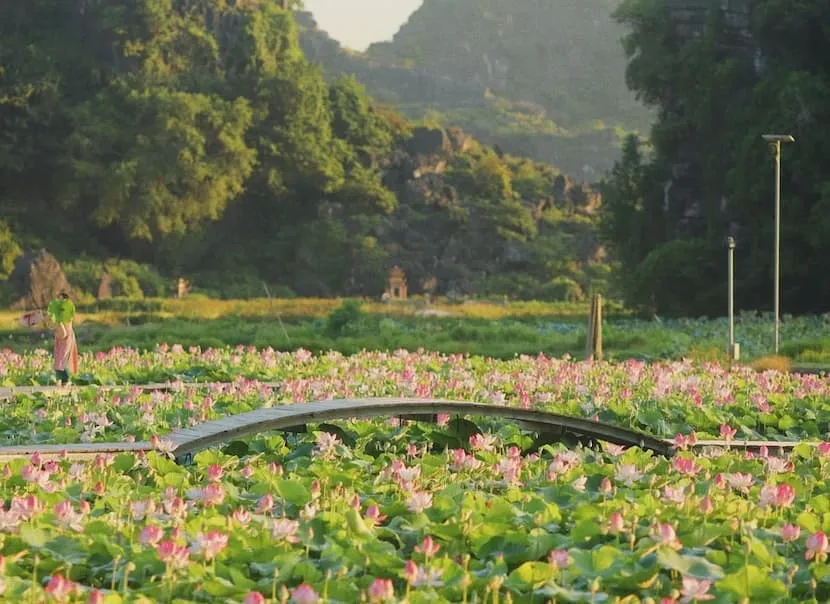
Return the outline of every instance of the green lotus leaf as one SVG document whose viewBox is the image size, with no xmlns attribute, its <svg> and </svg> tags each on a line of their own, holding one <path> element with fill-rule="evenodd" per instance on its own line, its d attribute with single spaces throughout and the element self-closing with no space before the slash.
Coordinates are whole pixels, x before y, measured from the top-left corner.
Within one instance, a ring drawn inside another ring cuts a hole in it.
<svg viewBox="0 0 830 604">
<path fill-rule="evenodd" d="M 729 575 L 717 582 L 717 589 L 726 591 L 740 598 L 748 598 L 753 602 L 774 602 L 776 599 L 787 595 L 787 588 L 783 581 L 771 577 L 768 571 L 753 565 L 747 565 L 737 572 Z"/>
<path fill-rule="evenodd" d="M 657 562 L 661 567 L 677 571 L 682 575 L 702 580 L 715 580 L 723 577 L 724 573 L 722 568 L 704 558 L 690 555 L 682 555 L 665 547 L 660 547 L 657 553 Z"/>
</svg>

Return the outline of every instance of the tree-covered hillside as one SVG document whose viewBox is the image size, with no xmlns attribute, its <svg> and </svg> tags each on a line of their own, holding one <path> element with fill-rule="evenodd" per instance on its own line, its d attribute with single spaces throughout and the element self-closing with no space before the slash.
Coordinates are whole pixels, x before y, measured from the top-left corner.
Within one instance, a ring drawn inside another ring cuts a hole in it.
<svg viewBox="0 0 830 604">
<path fill-rule="evenodd" d="M 652 115 L 625 86 L 625 56 L 620 41 L 626 30 L 611 18 L 618 0 L 426 0 L 390 42 L 373 45 L 365 55 L 344 51 L 314 28 L 307 15 L 304 47 L 331 73 L 354 73 L 376 98 L 391 103 L 413 119 L 425 118 L 459 126 L 513 153 L 525 153 L 549 162 L 580 178 L 596 179 L 618 159 L 622 135 L 626 130 L 647 134 Z"/>
<path fill-rule="evenodd" d="M 457 131 L 418 129 L 392 111 L 376 104 L 352 78 L 327 80 L 302 52 L 293 13 L 284 9 L 282 0 L 136 0 L 125 4 L 102 0 L 34 0 L 6 5 L 0 24 L 0 266 L 7 275 L 19 249 L 43 245 L 64 260 L 92 259 L 74 268 L 90 284 L 105 257 L 152 263 L 162 274 L 189 276 L 195 285 L 233 294 L 262 295 L 262 283 L 307 295 L 380 294 L 388 269 L 397 263 L 407 269 L 414 292 L 436 279 L 436 290 L 564 297 L 578 295 L 601 280 L 606 270 L 596 238 L 596 196 L 548 166 L 500 154 Z"/>
<path fill-rule="evenodd" d="M 827 312 L 830 289 L 824 264 L 830 251 L 830 180 L 826 167 L 830 138 L 822 133 L 830 127 L 830 5 L 824 0 L 746 0 L 658 3 L 647 0 L 624 0 L 618 18 L 632 29 L 625 43 L 629 54 L 628 79 L 636 91 L 660 113 L 652 138 L 654 157 L 644 158 L 632 140 L 604 190 L 604 224 L 607 238 L 621 262 L 628 300 L 651 311 L 683 315 L 722 314 L 726 307 L 726 236 L 736 238 L 736 308 L 771 309 L 773 298 L 774 220 L 774 157 L 761 135 L 778 132 L 793 135 L 797 141 L 782 148 L 781 259 L 783 313 Z"/>
</svg>

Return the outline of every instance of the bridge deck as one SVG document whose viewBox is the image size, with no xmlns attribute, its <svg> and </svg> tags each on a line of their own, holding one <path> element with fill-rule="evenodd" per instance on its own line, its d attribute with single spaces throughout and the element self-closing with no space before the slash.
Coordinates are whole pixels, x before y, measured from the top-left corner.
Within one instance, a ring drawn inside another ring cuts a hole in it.
<svg viewBox="0 0 830 604">
<path fill-rule="evenodd" d="M 215 446 L 233 439 L 272 430 L 283 430 L 304 425 L 340 419 L 386 417 L 420 417 L 441 414 L 499 417 L 517 422 L 524 428 L 539 432 L 565 432 L 624 446 L 636 446 L 666 456 L 673 456 L 674 450 L 671 441 L 657 438 L 629 429 L 593 421 L 540 411 L 505 406 L 434 399 L 400 398 L 371 398 L 367 399 L 342 399 L 282 405 L 218 419 L 175 431 L 161 439 L 170 443 L 170 447 L 177 460 L 187 463 L 197 451 Z M 27 458 L 36 453 L 45 458 L 66 457 L 74 459 L 89 459 L 101 454 L 147 451 L 153 450 L 150 442 L 113 442 L 105 443 L 0 446 L 0 461 L 18 458 Z M 700 440 L 692 449 L 723 448 L 754 450 L 766 447 L 773 453 L 792 449 L 799 442 L 735 440 L 728 442 L 720 440 Z M 179 386 L 168 384 L 143 385 L 144 389 L 174 388 Z"/>
</svg>

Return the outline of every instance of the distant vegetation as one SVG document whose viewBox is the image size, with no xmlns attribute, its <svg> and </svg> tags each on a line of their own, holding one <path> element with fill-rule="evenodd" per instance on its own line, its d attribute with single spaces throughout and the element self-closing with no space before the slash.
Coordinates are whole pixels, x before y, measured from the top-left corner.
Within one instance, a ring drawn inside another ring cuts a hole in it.
<svg viewBox="0 0 830 604">
<path fill-rule="evenodd" d="M 342 73 L 355 74 L 375 98 L 393 105 L 413 119 L 426 119 L 463 128 L 509 152 L 524 154 L 552 163 L 578 179 L 597 180 L 617 159 L 623 135 L 632 131 L 646 136 L 653 116 L 625 86 L 625 57 L 620 41 L 626 30 L 611 18 L 620 0 L 562 0 L 555 2 L 528 2 L 524 0 L 457 0 L 453 2 L 426 2 L 411 17 L 391 42 L 372 45 L 365 55 L 343 50 L 323 33 L 314 30 L 314 22 L 307 14 L 302 21 L 308 28 L 302 35 L 303 45 L 312 60 L 319 61 L 332 76 Z"/>
<path fill-rule="evenodd" d="M 771 310 L 773 298 L 774 222 L 774 157 L 761 135 L 780 132 L 794 134 L 796 143 L 784 146 L 782 163 L 781 246 L 782 310 L 791 313 L 823 313 L 830 309 L 830 283 L 825 261 L 830 255 L 830 177 L 826 168 L 830 139 L 823 131 L 830 128 L 830 76 L 825 58 L 830 52 L 826 26 L 830 21 L 830 4 L 822 0 L 698 3 L 700 10 L 680 20 L 665 3 L 646 0 L 624 0 L 618 18 L 631 29 L 625 43 L 629 55 L 628 80 L 639 95 L 659 112 L 652 138 L 653 153 L 644 153 L 634 139 L 627 142 L 624 155 L 603 189 L 603 222 L 606 238 L 623 267 L 619 273 L 627 301 L 645 312 L 676 315 L 724 314 L 726 306 L 727 235 L 736 237 L 736 307 Z M 713 7 L 719 4 L 729 7 L 729 15 Z"/>
<path fill-rule="evenodd" d="M 21 249 L 43 245 L 66 264 L 70 279 L 81 291 L 93 295 L 105 267 L 118 294 L 137 298 L 171 291 L 174 277 L 185 275 L 201 293 L 220 297 L 381 295 L 389 268 L 397 263 L 406 270 L 412 292 L 448 293 L 573 300 L 607 288 L 609 269 L 597 237 L 597 195 L 550 166 L 505 154 L 455 130 L 421 128 L 373 100 L 353 78 L 326 79 L 301 51 L 294 15 L 274 2 L 228 3 L 223 0 L 104 2 L 71 3 L 34 0 L 5 8 L 0 25 L 0 277 L 8 275 Z"/>
<path fill-rule="evenodd" d="M 161 343 L 208 347 L 247 345 L 284 350 L 304 348 L 318 353 L 334 349 L 349 355 L 364 350 L 422 349 L 447 353 L 466 353 L 508 359 L 518 354 L 581 357 L 585 356 L 588 303 L 494 302 L 453 302 L 440 299 L 429 305 L 422 299 L 382 304 L 358 300 L 284 299 L 235 300 L 221 301 L 196 297 L 180 300 L 145 299 L 141 300 L 115 299 L 80 305 L 76 328 L 82 351 L 103 350 L 122 345 L 151 350 Z M 690 319 L 641 321 L 615 303 L 605 303 L 603 342 L 606 359 L 692 359 L 727 363 L 727 320 Z M 771 368 L 830 366 L 830 339 L 823 336 L 830 327 L 830 316 L 786 318 L 782 328 L 782 358 L 768 357 L 774 341 L 770 316 L 743 312 L 737 317 L 736 334 L 744 361 Z M 19 313 L 0 313 L 0 334 L 5 346 L 20 351 L 50 346 L 50 333 L 18 327 Z"/>
</svg>

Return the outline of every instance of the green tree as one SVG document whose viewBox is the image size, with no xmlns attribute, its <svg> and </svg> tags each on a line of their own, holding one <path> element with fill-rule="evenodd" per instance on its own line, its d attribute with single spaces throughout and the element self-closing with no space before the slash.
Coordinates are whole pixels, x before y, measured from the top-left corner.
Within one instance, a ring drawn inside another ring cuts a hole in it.
<svg viewBox="0 0 830 604">
<path fill-rule="evenodd" d="M 256 152 L 245 145 L 245 134 L 252 121 L 252 114 L 245 99 L 229 102 L 207 95 L 173 91 L 163 88 L 144 90 L 117 90 L 107 91 L 73 111 L 75 133 L 69 138 L 78 209 L 86 212 L 102 227 L 116 225 L 129 238 L 150 240 L 172 234 L 183 234 L 206 220 L 216 220 L 222 215 L 227 204 L 238 196 L 253 168 Z"/>
</svg>

